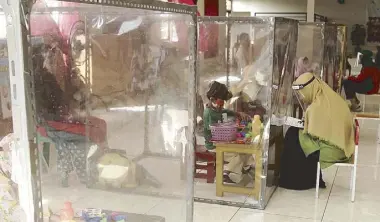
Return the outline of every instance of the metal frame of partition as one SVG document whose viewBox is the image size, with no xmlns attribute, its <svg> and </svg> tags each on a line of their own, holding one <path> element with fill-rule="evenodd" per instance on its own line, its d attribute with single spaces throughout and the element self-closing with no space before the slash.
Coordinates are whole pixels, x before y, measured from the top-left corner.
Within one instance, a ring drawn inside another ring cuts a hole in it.
<svg viewBox="0 0 380 222">
<path fill-rule="evenodd" d="M 258 12 L 253 15 L 255 16 L 266 16 L 273 17 L 271 16 L 277 17 L 281 17 L 298 20 L 301 21 L 306 21 L 307 19 L 307 13 L 301 12 Z M 316 14 L 314 14 L 314 21 L 319 22 L 328 22 L 328 18 L 322 15 Z"/>
<path fill-rule="evenodd" d="M 227 80 L 227 85 L 229 84 L 229 80 L 231 73 L 231 62 L 233 54 L 231 48 L 231 29 L 234 24 L 258 24 L 268 20 L 271 28 L 271 33 L 268 47 L 270 51 L 271 60 L 269 69 L 272 74 L 271 80 L 272 84 L 270 96 L 268 115 L 282 115 L 282 108 L 287 109 L 291 106 L 291 102 L 284 104 L 277 104 L 282 100 L 279 98 L 285 90 L 288 92 L 291 87 L 286 87 L 287 82 L 292 82 L 293 78 L 293 72 L 296 53 L 296 47 L 298 27 L 298 21 L 284 18 L 266 17 L 206 17 L 198 17 L 198 29 L 203 24 L 218 24 L 225 23 L 226 27 L 224 56 L 225 62 L 225 73 Z M 267 142 L 263 144 L 262 156 L 263 160 L 262 172 L 261 179 L 262 179 L 258 204 L 245 203 L 212 199 L 195 196 L 193 200 L 200 202 L 234 206 L 246 208 L 265 209 L 265 208 L 276 189 L 277 185 L 267 193 L 267 172 L 269 168 L 276 167 L 280 167 L 277 161 L 273 164 L 268 164 L 268 154 L 270 145 L 276 144 L 276 160 L 280 158 L 277 152 L 277 145 L 280 151 L 283 145 L 282 142 L 283 135 L 282 126 L 271 126 L 270 133 L 272 133 L 272 127 L 274 132 L 270 137 Z M 282 54 L 277 50 L 277 46 L 282 44 L 283 39 L 281 34 L 277 34 L 276 28 L 283 24 L 288 25 L 291 30 L 287 33 L 292 41 L 287 42 L 284 46 Z M 198 84 L 201 76 L 201 62 L 198 62 Z M 279 62 L 281 56 L 283 56 L 284 62 Z M 197 37 L 201 40 L 201 35 Z M 198 56 L 199 61 L 202 56 Z M 292 96 L 288 99 L 292 100 Z"/>
<path fill-rule="evenodd" d="M 22 147 L 22 156 L 25 163 L 23 181 L 20 185 L 20 202 L 26 214 L 27 222 L 42 222 L 43 218 L 42 211 L 41 174 L 39 164 L 39 156 L 36 141 L 35 120 L 36 118 L 34 96 L 34 84 L 33 80 L 34 76 L 31 59 L 28 55 L 31 52 L 30 17 L 32 7 L 35 2 L 34 0 L 1 0 L 0 3 L 7 17 L 7 32 L 10 67 L 10 78 L 12 94 L 12 105 L 14 132 L 17 142 L 17 148 Z M 113 6 L 123 8 L 130 8 L 191 15 L 195 26 L 196 26 L 196 7 L 152 0 L 143 0 L 139 1 L 131 0 L 68 0 L 67 2 L 80 3 L 103 6 Z M 196 32 L 196 28 L 193 33 L 188 33 L 193 36 L 195 41 L 190 43 L 194 50 L 190 51 L 191 63 L 188 65 L 194 74 L 189 80 L 189 91 L 192 96 L 189 101 L 189 107 L 195 106 L 196 78 L 195 73 L 197 53 L 195 51 L 197 43 Z M 60 13 L 69 13 L 73 11 L 85 13 L 94 13 L 84 7 L 55 7 L 48 11 L 44 10 L 39 13 L 48 13 L 51 11 L 57 11 Z M 190 188 L 186 194 L 187 205 L 186 222 L 193 222 L 193 192 Z M 195 112 L 189 108 L 189 126 L 190 132 L 188 136 L 192 139 L 195 125 Z M 189 159 L 189 163 L 193 162 L 193 152 L 186 152 L 189 154 L 185 158 Z M 86 72 L 88 72 L 88 62 L 90 55 L 86 51 Z M 193 171 L 189 170 L 186 177 L 193 179 Z M 193 150 L 193 146 L 187 146 L 188 149 Z"/>
</svg>

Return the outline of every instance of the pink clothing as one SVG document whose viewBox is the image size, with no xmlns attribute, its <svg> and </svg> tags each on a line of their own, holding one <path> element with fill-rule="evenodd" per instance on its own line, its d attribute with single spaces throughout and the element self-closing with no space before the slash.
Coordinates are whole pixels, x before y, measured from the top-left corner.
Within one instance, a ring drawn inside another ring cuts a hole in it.
<svg viewBox="0 0 380 222">
<path fill-rule="evenodd" d="M 41 14 L 33 13 L 33 10 L 36 11 L 39 9 L 42 10 L 47 8 L 46 4 L 44 0 L 39 0 L 33 5 L 33 9 L 30 17 L 30 21 L 31 35 L 33 36 L 48 37 L 52 37 L 60 43 L 60 48 L 64 54 L 68 54 L 69 48 L 68 42 L 69 42 L 72 29 L 75 24 L 80 21 L 80 17 L 78 13 L 58 14 L 58 23 L 54 20 L 51 14 L 43 13 Z M 78 6 L 78 3 L 66 2 L 57 2 L 60 7 L 73 7 Z"/>
<path fill-rule="evenodd" d="M 299 57 L 297 64 L 294 77 L 297 78 L 301 75 L 305 73 L 312 72 L 313 70 L 309 61 L 307 58 L 308 57 L 301 57 L 300 59 Z"/>
<path fill-rule="evenodd" d="M 187 29 L 186 25 L 183 24 L 183 22 L 176 22 L 176 29 L 179 43 L 178 46 L 187 51 L 188 47 L 188 36 Z M 200 51 L 204 52 L 205 51 L 206 51 L 208 47 L 207 48 L 206 34 L 206 30 L 204 26 L 205 25 L 200 25 L 199 28 L 199 37 L 198 42 Z M 194 5 L 194 4 L 193 0 L 168 0 L 168 2 L 170 2 L 180 4 Z M 198 10 L 197 12 L 197 16 L 201 16 Z"/>
</svg>

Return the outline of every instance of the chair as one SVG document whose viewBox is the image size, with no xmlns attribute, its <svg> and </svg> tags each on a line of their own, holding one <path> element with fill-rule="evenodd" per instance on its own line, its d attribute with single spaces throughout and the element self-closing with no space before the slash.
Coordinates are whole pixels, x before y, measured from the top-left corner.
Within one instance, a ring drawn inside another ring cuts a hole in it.
<svg viewBox="0 0 380 222">
<path fill-rule="evenodd" d="M 351 201 L 354 202 L 355 200 L 356 179 L 357 169 L 358 152 L 359 136 L 360 132 L 359 124 L 357 119 L 355 119 L 355 146 L 354 155 L 352 159 L 352 162 L 348 163 L 338 163 L 334 164 L 335 166 L 344 167 L 351 167 L 351 180 L 350 184 L 351 194 Z M 316 189 L 316 198 L 320 197 L 319 196 L 319 189 L 320 173 L 321 165 L 320 167 L 320 162 L 318 162 L 317 166 L 317 170 Z"/>
<path fill-rule="evenodd" d="M 376 94 L 374 94 L 368 95 L 364 94 L 362 95 L 363 99 L 362 103 L 363 105 L 363 111 L 365 111 L 366 104 L 368 100 L 371 101 L 375 100 L 376 101 L 375 104 L 379 104 L 379 114 L 380 112 L 380 93 Z"/>
<path fill-rule="evenodd" d="M 205 150 L 204 148 L 202 149 L 202 145 L 196 145 L 194 153 L 194 178 L 205 179 L 207 180 L 207 183 L 214 183 L 216 175 L 216 154 L 212 152 L 206 151 L 198 151 L 201 150 Z M 175 141 L 175 145 L 178 149 L 182 149 L 184 141 L 180 141 L 183 134 L 188 135 L 188 127 L 184 126 L 179 129 L 176 134 Z M 184 181 L 186 179 L 187 163 L 186 158 L 182 158 L 181 169 L 181 177 Z M 185 156 L 187 156 L 186 153 L 188 151 L 188 147 L 186 145 L 185 150 Z M 193 144 L 197 144 L 196 139 L 195 139 Z"/>
<path fill-rule="evenodd" d="M 212 152 L 206 151 L 195 151 L 195 173 L 194 171 L 195 178 L 204 179 L 206 179 L 207 183 L 214 183 L 216 175 L 216 154 Z"/>
<path fill-rule="evenodd" d="M 49 138 L 42 135 L 38 131 L 37 136 L 38 148 L 39 155 L 41 166 L 42 173 L 43 172 L 50 173 L 51 165 L 54 164 L 56 165 L 56 159 L 55 161 L 52 157 L 52 152 L 55 147 L 53 149 L 51 145 L 55 143 Z"/>
</svg>

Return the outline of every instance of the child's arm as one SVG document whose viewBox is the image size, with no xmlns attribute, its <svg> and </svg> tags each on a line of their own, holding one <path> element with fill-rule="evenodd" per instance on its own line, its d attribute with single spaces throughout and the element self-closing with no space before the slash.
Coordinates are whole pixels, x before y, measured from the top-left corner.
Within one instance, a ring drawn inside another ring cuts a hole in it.
<svg viewBox="0 0 380 222">
<path fill-rule="evenodd" d="M 222 112 L 223 113 L 227 113 L 228 116 L 234 116 L 244 120 L 248 120 L 252 118 L 248 115 L 242 112 L 235 112 L 231 110 L 227 109 L 223 109 Z"/>
<path fill-rule="evenodd" d="M 228 116 L 238 116 L 238 113 L 228 109 L 224 109 L 223 108 L 222 113 L 227 113 Z"/>
</svg>

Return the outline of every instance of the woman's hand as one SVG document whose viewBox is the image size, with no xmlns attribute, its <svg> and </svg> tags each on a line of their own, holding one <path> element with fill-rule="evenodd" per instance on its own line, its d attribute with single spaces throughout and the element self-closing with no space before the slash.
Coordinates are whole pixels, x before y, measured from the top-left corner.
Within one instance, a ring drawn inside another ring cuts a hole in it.
<svg viewBox="0 0 380 222">
<path fill-rule="evenodd" d="M 245 121 L 249 121 L 251 118 L 249 115 L 242 112 L 238 112 L 237 115 L 239 118 Z"/>
</svg>

